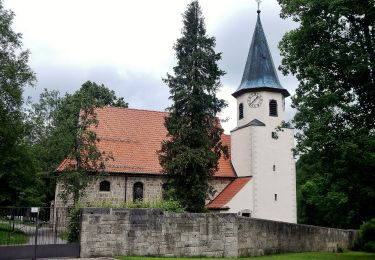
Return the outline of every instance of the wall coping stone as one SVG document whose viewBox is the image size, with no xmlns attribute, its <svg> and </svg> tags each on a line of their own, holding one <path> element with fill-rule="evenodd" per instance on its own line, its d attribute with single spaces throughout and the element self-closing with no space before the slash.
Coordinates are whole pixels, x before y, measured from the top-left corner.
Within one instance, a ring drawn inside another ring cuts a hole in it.
<svg viewBox="0 0 375 260">
<path fill-rule="evenodd" d="M 179 212 L 181 213 L 169 212 L 161 208 L 81 208 L 81 212 L 84 214 L 103 214 L 107 215 L 112 213 L 110 212 L 131 212 L 132 215 L 148 215 L 150 212 L 154 214 L 161 215 L 169 214 L 180 217 L 192 217 L 190 216 L 199 217 L 214 216 L 231 217 L 235 217 L 239 219 L 250 219 L 258 221 L 266 222 L 271 223 L 282 223 L 287 225 L 296 226 L 302 226 L 312 228 L 327 229 L 331 229 L 343 231 L 352 231 L 356 232 L 359 230 L 353 229 L 343 229 L 331 227 L 320 226 L 304 224 L 292 223 L 280 221 L 271 220 L 249 217 L 241 216 L 235 213 L 221 213 L 217 212 L 199 213 Z"/>
</svg>

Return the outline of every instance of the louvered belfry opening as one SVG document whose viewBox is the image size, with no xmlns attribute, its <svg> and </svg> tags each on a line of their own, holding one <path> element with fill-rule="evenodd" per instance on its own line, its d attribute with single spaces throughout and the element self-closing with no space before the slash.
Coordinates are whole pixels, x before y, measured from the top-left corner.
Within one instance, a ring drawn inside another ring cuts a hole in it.
<svg viewBox="0 0 375 260">
<path fill-rule="evenodd" d="M 244 113 L 243 109 L 244 111 L 243 103 L 240 103 L 239 106 L 239 120 L 243 119 L 244 117 Z"/>
<path fill-rule="evenodd" d="M 269 115 L 272 116 L 276 116 L 276 117 L 278 116 L 277 105 L 277 101 L 275 100 L 270 100 L 269 105 Z"/>
</svg>

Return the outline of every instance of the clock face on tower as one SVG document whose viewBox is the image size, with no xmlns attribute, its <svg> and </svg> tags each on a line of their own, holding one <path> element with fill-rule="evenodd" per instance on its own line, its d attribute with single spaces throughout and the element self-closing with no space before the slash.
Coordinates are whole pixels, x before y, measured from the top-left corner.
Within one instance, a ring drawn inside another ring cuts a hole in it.
<svg viewBox="0 0 375 260">
<path fill-rule="evenodd" d="M 263 99 L 263 97 L 258 93 L 252 93 L 248 96 L 247 100 L 249 107 L 253 108 L 257 108 L 261 106 Z"/>
</svg>

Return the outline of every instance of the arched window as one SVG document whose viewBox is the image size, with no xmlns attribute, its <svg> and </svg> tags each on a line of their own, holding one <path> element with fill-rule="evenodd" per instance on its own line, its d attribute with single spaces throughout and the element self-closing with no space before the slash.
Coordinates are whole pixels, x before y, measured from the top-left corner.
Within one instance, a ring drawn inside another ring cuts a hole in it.
<svg viewBox="0 0 375 260">
<path fill-rule="evenodd" d="M 162 186 L 162 198 L 164 201 L 168 201 L 169 199 L 168 193 L 169 187 L 168 183 L 164 183 Z"/>
<path fill-rule="evenodd" d="M 110 191 L 110 182 L 108 181 L 104 181 L 100 182 L 99 186 L 99 190 L 102 191 Z"/>
<path fill-rule="evenodd" d="M 278 116 L 277 101 L 275 100 L 270 100 L 269 105 L 269 115 L 272 116 L 276 116 L 276 117 Z"/>
<path fill-rule="evenodd" d="M 244 118 L 243 103 L 240 103 L 239 106 L 239 120 L 243 119 Z"/>
<path fill-rule="evenodd" d="M 142 201 L 143 199 L 143 183 L 139 182 L 136 182 L 133 187 L 133 200 L 134 202 L 138 201 Z"/>
</svg>

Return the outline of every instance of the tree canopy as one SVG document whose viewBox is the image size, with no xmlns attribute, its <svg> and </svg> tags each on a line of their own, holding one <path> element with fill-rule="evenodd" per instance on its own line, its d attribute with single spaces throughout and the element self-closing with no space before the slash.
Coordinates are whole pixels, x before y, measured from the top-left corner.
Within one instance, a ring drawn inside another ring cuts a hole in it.
<svg viewBox="0 0 375 260">
<path fill-rule="evenodd" d="M 92 168 L 99 170 L 104 166 L 99 163 L 106 159 L 108 155 L 104 155 L 95 148 L 98 140 L 94 131 L 90 130 L 93 127 L 98 124 L 94 110 L 93 108 L 107 106 L 126 107 L 129 105 L 121 98 L 117 98 L 114 92 L 103 85 L 99 85 L 94 82 L 87 81 L 74 94 L 66 94 L 62 98 L 58 92 L 45 90 L 41 95 L 38 103 L 33 104 L 30 114 L 30 139 L 33 140 L 33 149 L 38 155 L 38 160 L 41 170 L 40 174 L 48 185 L 49 189 L 46 189 L 49 199 L 53 199 L 55 184 L 55 179 L 52 174 L 59 164 L 65 159 L 69 157 L 75 161 L 86 160 L 79 163 L 78 169 L 69 169 L 69 173 L 59 175 L 65 178 L 66 190 L 69 193 L 74 193 L 76 198 L 78 198 L 90 181 L 86 173 L 88 161 L 90 161 Z M 64 198 L 69 197 L 64 192 Z M 83 153 L 84 149 L 88 153 Z M 87 156 L 80 156 L 83 154 Z"/>
<path fill-rule="evenodd" d="M 328 0 L 278 0 L 282 8 L 281 17 L 290 18 L 299 23 L 299 27 L 285 34 L 279 46 L 283 57 L 281 68 L 284 74 L 290 73 L 296 76 L 300 83 L 292 99 L 293 105 L 297 110 L 294 121 L 297 131 L 297 152 L 300 156 L 297 167 L 299 221 L 303 223 L 348 228 L 358 228 L 362 221 L 367 220 L 375 215 L 375 174 L 375 10 L 375 2 L 371 0 L 336 1 Z"/>
<path fill-rule="evenodd" d="M 220 78 L 224 73 L 216 64 L 221 58 L 221 53 L 215 53 L 215 38 L 207 36 L 203 16 L 198 1 L 192 1 L 183 15 L 183 22 L 182 37 L 178 39 L 174 47 L 178 64 L 173 69 L 174 75 L 168 74 L 164 81 L 169 87 L 173 104 L 168 108 L 169 114 L 165 121 L 165 125 L 168 131 L 169 140 L 163 142 L 160 154 L 160 163 L 169 177 L 169 183 L 175 197 L 188 211 L 197 212 L 203 211 L 205 207 L 205 201 L 210 190 L 208 181 L 217 169 L 218 160 L 226 149 L 221 142 L 222 129 L 216 116 L 226 105 L 225 101 L 217 98 L 216 93 L 221 85 Z"/>
<path fill-rule="evenodd" d="M 23 109 L 24 100 L 22 95 L 26 87 L 31 86 L 35 83 L 35 76 L 28 64 L 29 54 L 29 50 L 22 50 L 21 34 L 14 32 L 11 27 L 13 22 L 14 14 L 12 11 L 4 9 L 2 1 L 0 0 L 0 191 L 0 205 L 15 204 L 16 202 L 31 203 L 37 202 L 33 198 L 38 186 L 34 177 L 33 173 L 37 166 L 35 165 L 33 156 L 29 148 L 25 142 L 25 126 L 23 122 L 25 115 Z"/>
<path fill-rule="evenodd" d="M 98 141 L 94 132 L 89 130 L 90 126 L 96 124 L 94 108 L 105 106 L 127 107 L 128 105 L 123 98 L 118 98 L 113 91 L 104 86 L 88 81 L 82 85 L 80 89 L 74 93 L 61 96 L 59 92 L 54 90 L 44 90 L 38 102 L 31 105 L 25 102 L 23 95 L 25 87 L 35 85 L 36 77 L 28 65 L 29 51 L 22 49 L 21 34 L 14 32 L 12 26 L 14 15 L 12 11 L 4 9 L 0 0 L 0 191 L 0 206 L 46 206 L 53 199 L 56 179 L 53 173 L 58 165 L 69 156 L 84 160 L 79 163 L 80 175 L 85 169 L 85 163 L 90 162 L 91 166 L 98 162 L 97 169 L 101 167 L 100 161 L 108 158 L 95 149 L 95 145 Z M 73 180 L 80 184 L 81 189 L 87 181 L 81 176 L 82 181 L 72 178 L 79 175 L 71 174 L 68 182 Z M 86 158 L 78 156 L 85 148 L 88 152 Z M 77 194 L 73 189 L 72 193 Z"/>
</svg>

